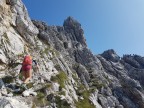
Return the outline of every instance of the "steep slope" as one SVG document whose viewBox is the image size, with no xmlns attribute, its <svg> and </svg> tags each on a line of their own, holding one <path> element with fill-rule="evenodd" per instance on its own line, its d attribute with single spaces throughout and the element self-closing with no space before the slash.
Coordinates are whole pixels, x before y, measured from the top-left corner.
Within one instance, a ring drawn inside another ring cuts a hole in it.
<svg viewBox="0 0 144 108">
<path fill-rule="evenodd" d="M 91 51 L 88 49 L 81 24 L 71 17 L 69 17 L 64 21 L 63 26 L 49 26 L 45 23 L 40 21 L 33 20 L 32 22 L 29 17 L 27 11 L 24 5 L 21 0 L 1 0 L 0 3 L 0 107 L 5 108 L 73 108 L 144 108 L 144 94 L 143 90 L 144 80 L 144 58 L 140 56 L 136 55 L 124 55 L 121 59 L 114 50 L 110 50 L 106 51 L 102 54 L 98 55 L 93 55 Z M 33 77 L 30 82 L 27 86 L 29 90 L 23 91 L 17 91 L 17 83 L 21 83 L 20 77 L 17 76 L 21 67 L 21 63 L 24 55 L 26 55 L 27 51 L 31 54 L 33 58 L 37 60 L 40 68 L 38 72 L 33 66 Z"/>
</svg>

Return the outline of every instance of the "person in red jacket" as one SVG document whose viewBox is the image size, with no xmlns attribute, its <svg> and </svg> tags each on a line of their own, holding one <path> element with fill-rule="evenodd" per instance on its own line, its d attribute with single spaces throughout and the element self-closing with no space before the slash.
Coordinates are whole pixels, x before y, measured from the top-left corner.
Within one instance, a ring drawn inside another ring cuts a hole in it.
<svg viewBox="0 0 144 108">
<path fill-rule="evenodd" d="M 32 57 L 30 55 L 26 55 L 24 58 L 22 65 L 22 74 L 24 78 L 23 83 L 26 84 L 28 83 L 32 76 Z"/>
</svg>

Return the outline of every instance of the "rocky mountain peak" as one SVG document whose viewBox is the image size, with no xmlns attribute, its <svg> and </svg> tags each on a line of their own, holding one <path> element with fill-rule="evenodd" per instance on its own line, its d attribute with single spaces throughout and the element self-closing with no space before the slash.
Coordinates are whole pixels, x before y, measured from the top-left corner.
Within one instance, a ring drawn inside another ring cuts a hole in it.
<svg viewBox="0 0 144 108">
<path fill-rule="evenodd" d="M 66 27 L 72 28 L 75 27 L 80 28 L 81 26 L 81 25 L 78 21 L 73 18 L 74 17 L 68 16 L 70 17 L 66 17 L 68 18 L 64 20 L 63 26 Z"/>
<path fill-rule="evenodd" d="M 72 17 L 70 15 L 64 22 L 63 26 L 64 26 L 65 31 L 72 34 L 73 38 L 74 41 L 78 41 L 79 42 L 84 46 L 86 47 L 87 46 L 86 41 L 86 39 L 84 37 L 84 32 L 82 28 L 80 23 Z"/>
<path fill-rule="evenodd" d="M 111 61 L 116 62 L 120 60 L 120 58 L 113 49 L 109 49 L 109 50 L 103 52 L 101 55 L 102 56 L 106 59 Z"/>
</svg>

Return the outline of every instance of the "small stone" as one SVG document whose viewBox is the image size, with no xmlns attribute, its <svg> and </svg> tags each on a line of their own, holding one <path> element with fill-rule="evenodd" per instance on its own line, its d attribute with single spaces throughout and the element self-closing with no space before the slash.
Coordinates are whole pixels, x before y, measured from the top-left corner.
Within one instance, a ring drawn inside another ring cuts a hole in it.
<svg viewBox="0 0 144 108">
<path fill-rule="evenodd" d="M 9 93 L 8 95 L 7 93 L 7 97 L 13 97 L 13 93 Z"/>
<path fill-rule="evenodd" d="M 2 96 L 3 95 L 7 95 L 7 91 L 6 88 L 2 88 L 1 91 Z"/>
<path fill-rule="evenodd" d="M 25 97 L 26 97 L 30 95 L 28 91 L 25 91 L 21 94 Z"/>
<path fill-rule="evenodd" d="M 28 90 L 25 91 L 21 94 L 25 97 L 27 97 L 31 95 L 34 96 L 38 95 L 37 94 L 36 92 Z"/>
<path fill-rule="evenodd" d="M 35 96 L 37 96 L 37 93 L 35 92 L 31 92 L 30 95 Z"/>
<path fill-rule="evenodd" d="M 53 91 L 56 91 L 54 92 L 59 91 L 59 86 L 61 86 L 57 83 L 55 82 L 53 84 L 52 82 L 52 87 Z"/>
<path fill-rule="evenodd" d="M 82 100 L 85 98 L 82 97 L 78 97 Z"/>
</svg>

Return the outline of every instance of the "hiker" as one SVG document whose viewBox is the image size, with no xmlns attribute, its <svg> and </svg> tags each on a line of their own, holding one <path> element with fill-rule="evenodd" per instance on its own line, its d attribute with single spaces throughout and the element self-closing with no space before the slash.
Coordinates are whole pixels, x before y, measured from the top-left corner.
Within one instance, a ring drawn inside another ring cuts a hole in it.
<svg viewBox="0 0 144 108">
<path fill-rule="evenodd" d="M 23 83 L 26 84 L 27 84 L 30 79 L 31 79 L 32 75 L 32 57 L 30 55 L 26 55 L 24 58 L 22 65 L 21 72 L 22 70 L 22 74 L 24 78 Z"/>
<path fill-rule="evenodd" d="M 32 66 L 33 68 L 33 69 L 36 73 L 39 69 L 39 67 L 37 61 L 34 59 L 33 61 L 32 58 L 30 55 L 26 55 L 24 58 L 22 65 L 22 69 L 21 67 L 22 74 L 24 78 L 23 83 L 26 84 L 27 84 L 30 79 L 31 79 L 32 75 Z"/>
</svg>

